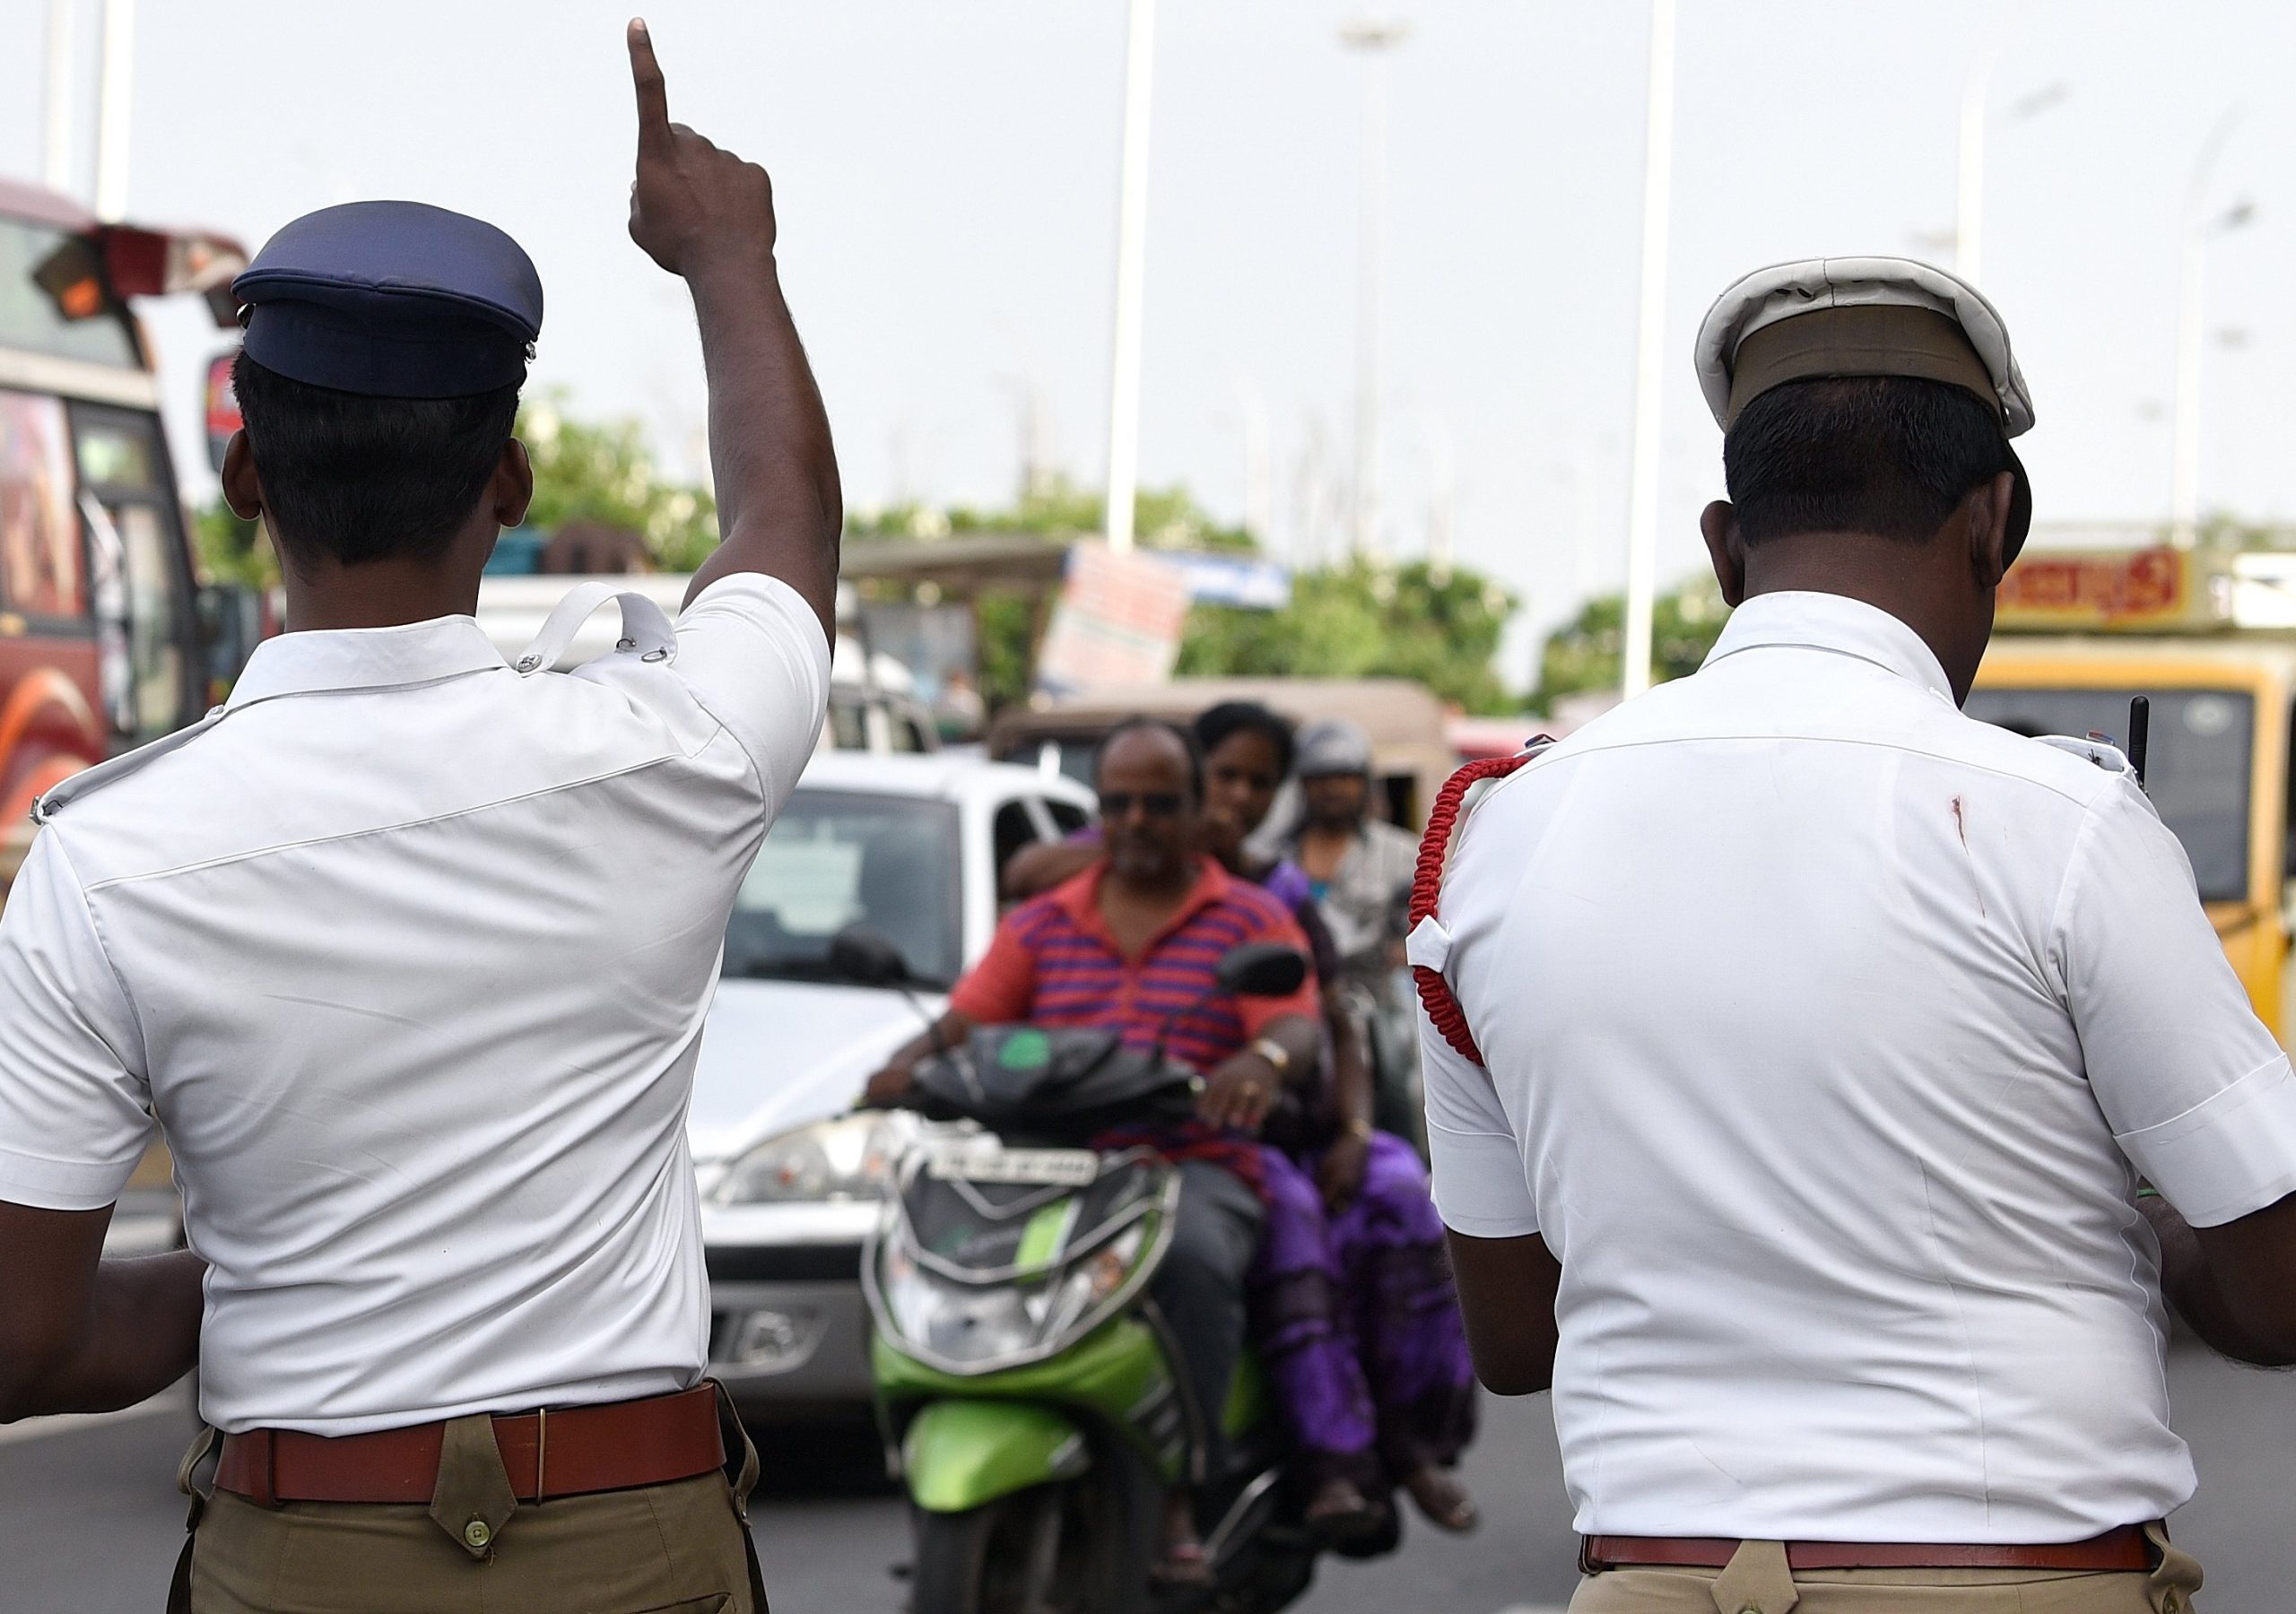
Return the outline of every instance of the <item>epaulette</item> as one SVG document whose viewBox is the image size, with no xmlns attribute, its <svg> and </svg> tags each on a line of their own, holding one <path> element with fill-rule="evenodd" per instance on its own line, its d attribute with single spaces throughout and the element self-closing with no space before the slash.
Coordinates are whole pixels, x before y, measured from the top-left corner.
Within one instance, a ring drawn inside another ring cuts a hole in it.
<svg viewBox="0 0 2296 1614">
<path fill-rule="evenodd" d="M 2129 758 L 2104 735 L 2092 733 L 2084 737 L 2060 735 L 2033 735 L 2038 742 L 2074 755 L 2109 773 L 2134 775 L 2135 768 Z"/>
<path fill-rule="evenodd" d="M 57 783 L 33 802 L 30 816 L 35 825 L 46 825 L 58 810 L 97 788 L 133 774 L 189 743 L 218 723 L 226 714 L 226 707 L 218 705 L 195 723 L 83 770 Z"/>
</svg>

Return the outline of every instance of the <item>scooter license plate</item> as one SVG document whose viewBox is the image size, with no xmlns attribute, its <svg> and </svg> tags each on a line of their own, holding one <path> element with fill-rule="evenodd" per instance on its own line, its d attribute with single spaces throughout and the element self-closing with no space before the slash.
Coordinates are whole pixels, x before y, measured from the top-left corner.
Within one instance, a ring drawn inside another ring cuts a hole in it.
<svg viewBox="0 0 2296 1614">
<path fill-rule="evenodd" d="M 926 1164 L 926 1175 L 936 1179 L 998 1184 L 1090 1186 L 1099 1176 L 1100 1157 L 1091 1150 L 1003 1147 L 970 1142 L 936 1145 L 929 1150 Z"/>
</svg>

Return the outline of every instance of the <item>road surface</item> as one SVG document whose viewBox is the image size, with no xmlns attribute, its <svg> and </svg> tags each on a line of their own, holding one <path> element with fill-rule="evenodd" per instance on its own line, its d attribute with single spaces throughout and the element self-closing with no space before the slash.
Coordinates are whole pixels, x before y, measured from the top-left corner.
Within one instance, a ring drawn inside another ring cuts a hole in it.
<svg viewBox="0 0 2296 1614">
<path fill-rule="evenodd" d="M 0 1603 L 12 1614 L 119 1614 L 159 1608 L 181 1537 L 182 1504 L 172 1489 L 173 1468 L 190 1430 L 179 1393 L 150 1407 L 99 1419 L 56 1420 L 0 1428 Z M 1568 1601 L 1576 1555 L 1544 1401 L 1488 1403 L 1484 1436 L 1470 1459 L 1469 1475 L 1486 1512 L 1483 1531 L 1462 1541 L 1418 1527 L 1397 1556 L 1365 1566 L 1328 1561 L 1302 1609 L 1314 1614 L 1389 1614 L 1428 1609 L 1456 1614 L 1543 1614 Z M 2296 1582 L 2296 1374 L 2261 1374 L 2234 1367 L 2186 1345 L 2172 1358 L 2171 1381 L 2179 1424 L 2196 1449 L 2202 1495 L 2173 1522 L 2177 1535 L 2208 1567 L 2202 1614 L 2284 1614 Z M 768 1469 L 789 1475 L 761 1496 L 754 1515 L 777 1614 L 900 1614 L 905 1592 L 896 1572 L 908 1555 L 900 1503 L 877 1476 L 871 1453 L 848 1438 L 794 1431 L 762 1441 Z"/>
</svg>

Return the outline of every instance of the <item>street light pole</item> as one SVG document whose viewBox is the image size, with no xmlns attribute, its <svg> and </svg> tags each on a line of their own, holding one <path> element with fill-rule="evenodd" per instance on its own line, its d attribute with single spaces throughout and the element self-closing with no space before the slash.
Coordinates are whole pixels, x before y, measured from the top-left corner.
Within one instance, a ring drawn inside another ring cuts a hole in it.
<svg viewBox="0 0 2296 1614">
<path fill-rule="evenodd" d="M 1654 629 L 1657 529 L 1661 440 L 1660 423 L 1674 91 L 1676 0 L 1653 0 L 1651 10 L 1641 242 L 1640 296 L 1628 532 L 1627 594 L 1625 600 L 1622 692 L 1630 699 L 1650 688 Z"/>
<path fill-rule="evenodd" d="M 133 41 L 135 0 L 105 0 L 101 44 L 94 206 L 98 218 L 108 222 L 118 221 L 126 215 L 133 86 Z"/>
<path fill-rule="evenodd" d="M 2221 119 L 2197 154 L 2186 196 L 2180 247 L 2171 494 L 2171 543 L 2179 550 L 2191 550 L 2197 542 L 2201 444 L 2201 391 L 2205 322 L 2205 278 L 2206 245 L 2213 236 L 2245 224 L 2253 212 L 2246 202 L 2213 219 L 2207 214 L 2206 190 L 2212 170 L 2239 117 L 2236 110 Z"/>
<path fill-rule="evenodd" d="M 1130 0 L 1120 182 L 1104 533 L 1109 548 L 1121 553 L 1133 548 L 1138 465 L 1144 256 L 1155 0 Z"/>
<path fill-rule="evenodd" d="M 74 0 L 49 0 L 47 24 L 44 103 L 43 182 L 49 190 L 68 193 L 72 179 L 72 91 Z"/>
<path fill-rule="evenodd" d="M 1961 102 L 1954 244 L 1956 269 L 1962 279 L 1975 284 L 1981 272 L 1984 173 L 1987 95 L 2003 46 L 1998 36 L 1978 54 L 1965 77 Z"/>
<path fill-rule="evenodd" d="M 1359 558 L 1381 552 L 1378 527 L 1380 487 L 1380 397 L 1385 229 L 1386 53 L 1405 37 L 1407 27 L 1397 22 L 1361 18 L 1342 26 L 1341 41 L 1363 56 L 1363 84 L 1360 193 L 1354 440 L 1350 515 L 1352 552 Z"/>
</svg>

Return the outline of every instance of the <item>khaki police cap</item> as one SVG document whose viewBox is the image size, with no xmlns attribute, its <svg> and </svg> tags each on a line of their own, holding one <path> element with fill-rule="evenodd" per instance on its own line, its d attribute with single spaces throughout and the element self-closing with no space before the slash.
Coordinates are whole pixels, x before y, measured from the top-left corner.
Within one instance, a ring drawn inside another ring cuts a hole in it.
<svg viewBox="0 0 2296 1614">
<path fill-rule="evenodd" d="M 1998 409 L 2007 436 L 2015 438 L 2034 424 L 2033 407 L 1999 313 L 1973 286 L 1944 270 L 1896 256 L 1809 259 L 1757 270 L 1729 287 L 1709 310 L 1696 341 L 1696 363 L 1702 393 L 1718 425 L 1727 430 L 1748 402 L 1766 390 L 1792 381 L 1824 377 L 1893 376 L 1935 380 L 1965 387 Z"/>
</svg>

